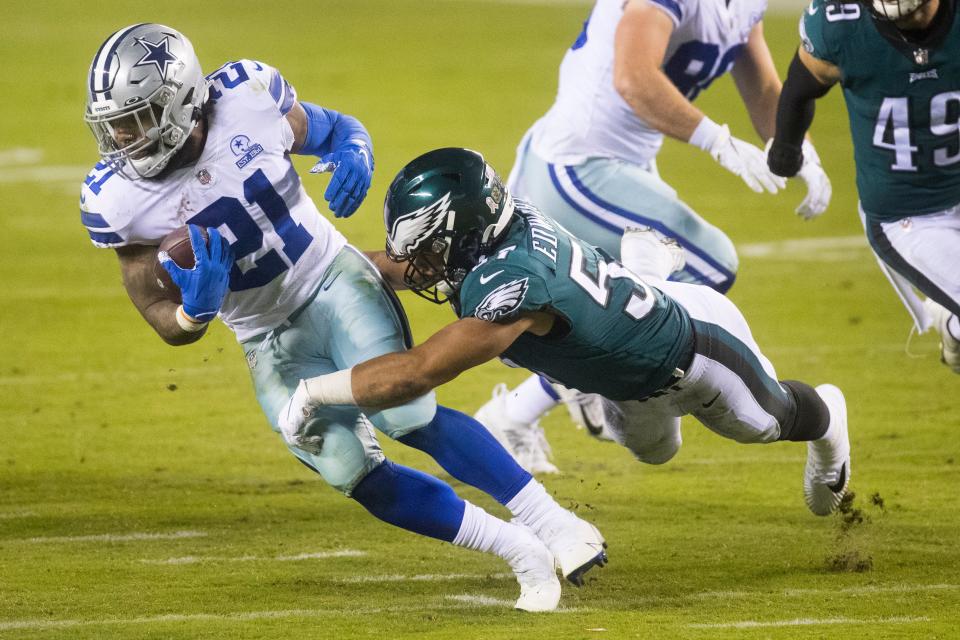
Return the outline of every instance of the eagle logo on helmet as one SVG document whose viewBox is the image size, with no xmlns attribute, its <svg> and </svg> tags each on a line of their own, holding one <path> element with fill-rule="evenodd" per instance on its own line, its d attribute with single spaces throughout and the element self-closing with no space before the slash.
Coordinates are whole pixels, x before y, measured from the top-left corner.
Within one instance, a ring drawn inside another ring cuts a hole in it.
<svg viewBox="0 0 960 640">
<path fill-rule="evenodd" d="M 528 277 L 520 280 L 512 281 L 499 286 L 490 292 L 480 303 L 473 314 L 482 320 L 491 322 L 507 315 L 519 307 L 524 299 L 528 288 Z"/>
<path fill-rule="evenodd" d="M 137 38 L 136 43 L 142 46 L 146 52 L 134 66 L 135 67 L 154 65 L 160 74 L 161 78 L 165 79 L 168 66 L 173 63 L 178 61 L 178 57 L 169 51 L 169 36 L 165 36 L 163 39 L 156 43 L 151 42 L 145 38 Z"/>
<path fill-rule="evenodd" d="M 398 218 L 393 225 L 388 238 L 390 251 L 394 254 L 400 256 L 407 256 L 421 245 L 424 240 L 432 235 L 446 219 L 448 214 L 455 215 L 455 211 L 449 211 L 451 193 L 448 192 L 438 200 Z"/>
</svg>

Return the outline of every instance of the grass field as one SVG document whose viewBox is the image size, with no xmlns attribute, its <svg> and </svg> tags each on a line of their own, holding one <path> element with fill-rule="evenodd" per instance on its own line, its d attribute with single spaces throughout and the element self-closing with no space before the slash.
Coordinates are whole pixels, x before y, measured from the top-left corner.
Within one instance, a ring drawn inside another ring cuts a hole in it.
<svg viewBox="0 0 960 640">
<path fill-rule="evenodd" d="M 846 118 L 838 91 L 821 103 L 813 132 L 834 186 L 834 203 L 822 219 L 805 224 L 791 212 L 803 195 L 796 185 L 779 197 L 754 195 L 704 154 L 686 145 L 667 143 L 659 161 L 663 175 L 693 207 L 729 233 L 742 251 L 742 269 L 732 293 L 781 377 L 837 383 L 847 394 L 853 446 L 853 503 L 844 515 L 818 520 L 805 509 L 799 487 L 805 451 L 802 445 L 744 446 L 720 439 L 693 422 L 684 423 L 685 447 L 671 464 L 654 468 L 635 463 L 626 450 L 590 440 L 570 427 L 562 409 L 545 420 L 561 475 L 544 480 L 559 500 L 602 527 L 612 561 L 582 589 L 566 588 L 559 613 L 527 616 L 510 609 L 518 587 L 498 560 L 388 528 L 330 489 L 293 460 L 258 412 L 240 350 L 222 325 L 193 347 L 169 349 L 156 337 L 125 298 L 114 253 L 92 249 L 77 216 L 78 184 L 95 158 L 93 141 L 81 120 L 86 67 L 103 38 L 120 26 L 149 19 L 170 24 L 190 35 L 206 68 L 240 57 L 254 57 L 279 67 L 304 99 L 360 116 L 374 136 L 378 168 L 369 198 L 355 217 L 338 225 L 358 247 L 382 247 L 380 204 L 389 179 L 408 159 L 435 146 L 460 145 L 480 149 L 506 174 L 519 136 L 551 103 L 559 60 L 590 9 L 584 3 L 356 1 L 291 4 L 162 2 L 147 13 L 131 2 L 103 11 L 82 2 L 6 3 L 1 24 L 0 195 L 6 244 L 0 255 L 3 306 L 0 360 L 0 637 L 19 638 L 623 638 L 960 638 L 960 457 L 957 378 L 937 363 L 935 338 L 923 335 L 904 353 L 910 322 L 861 239 Z M 485 401 L 494 382 L 519 382 L 525 374 L 491 363 L 440 389 L 441 401 L 471 413 Z M 750 127 L 728 79 L 702 96 L 699 106 L 746 138 Z M 783 72 L 796 45 L 794 15 L 767 19 L 768 41 Z M 453 315 L 413 297 L 404 297 L 417 339 L 423 339 Z M 386 442 L 386 452 L 400 462 L 441 474 L 435 464 L 418 453 Z M 462 495 L 499 514 L 504 512 L 476 491 L 458 486 Z M 326 179 L 308 178 L 308 188 L 319 201 Z"/>
</svg>

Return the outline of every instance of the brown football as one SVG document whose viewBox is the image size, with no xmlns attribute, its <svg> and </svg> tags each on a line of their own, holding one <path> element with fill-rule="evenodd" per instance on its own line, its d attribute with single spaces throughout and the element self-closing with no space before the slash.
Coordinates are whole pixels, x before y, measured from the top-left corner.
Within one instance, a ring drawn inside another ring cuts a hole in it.
<svg viewBox="0 0 960 640">
<path fill-rule="evenodd" d="M 158 256 L 160 252 L 165 251 L 176 264 L 182 268 L 189 269 L 193 267 L 195 262 L 193 250 L 190 239 L 188 226 L 184 225 L 167 234 L 162 240 L 158 248 Z M 181 295 L 178 288 L 160 262 L 158 258 L 154 262 L 154 273 L 158 286 L 175 302 L 181 302 Z M 201 234 L 205 242 L 209 245 L 209 239 L 206 229 L 201 227 Z"/>
</svg>

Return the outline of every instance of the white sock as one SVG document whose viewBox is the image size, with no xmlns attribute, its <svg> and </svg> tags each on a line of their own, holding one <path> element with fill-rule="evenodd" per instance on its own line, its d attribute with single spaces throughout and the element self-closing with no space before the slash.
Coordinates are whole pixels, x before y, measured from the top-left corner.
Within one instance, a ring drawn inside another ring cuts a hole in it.
<svg viewBox="0 0 960 640">
<path fill-rule="evenodd" d="M 489 514 L 481 508 L 474 505 L 468 501 L 464 501 L 465 507 L 463 519 L 459 530 L 453 541 L 454 545 L 483 552 L 489 552 L 506 559 L 509 551 L 515 547 L 523 530 L 518 527 Z"/>
<path fill-rule="evenodd" d="M 544 487 L 536 479 L 531 479 L 505 506 L 509 509 L 516 519 L 535 531 L 539 531 L 546 521 L 561 514 L 568 514 L 546 491 Z"/>
<path fill-rule="evenodd" d="M 526 424 L 531 424 L 535 422 L 547 411 L 555 406 L 559 402 L 543 388 L 539 376 L 533 375 L 526 380 L 508 394 L 505 405 L 507 417 L 511 421 Z"/>
</svg>

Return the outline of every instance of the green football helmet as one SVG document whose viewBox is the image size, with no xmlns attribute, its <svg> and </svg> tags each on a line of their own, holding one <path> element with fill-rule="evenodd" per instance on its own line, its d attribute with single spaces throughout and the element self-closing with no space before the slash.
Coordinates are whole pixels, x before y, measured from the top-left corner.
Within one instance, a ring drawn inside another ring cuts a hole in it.
<svg viewBox="0 0 960 640">
<path fill-rule="evenodd" d="M 387 231 L 386 253 L 393 261 L 407 263 L 403 281 L 414 293 L 440 304 L 455 295 L 465 277 L 500 241 L 508 228 L 514 209 L 514 203 L 496 172 L 479 153 L 464 148 L 443 148 L 428 152 L 407 164 L 394 179 L 388 191 L 384 206 L 384 220 Z"/>
</svg>

